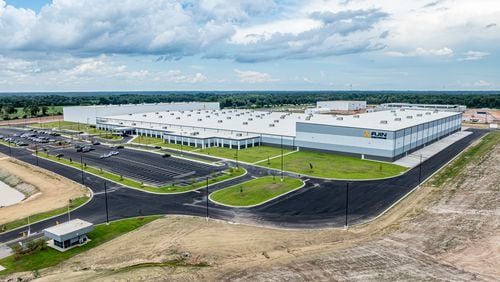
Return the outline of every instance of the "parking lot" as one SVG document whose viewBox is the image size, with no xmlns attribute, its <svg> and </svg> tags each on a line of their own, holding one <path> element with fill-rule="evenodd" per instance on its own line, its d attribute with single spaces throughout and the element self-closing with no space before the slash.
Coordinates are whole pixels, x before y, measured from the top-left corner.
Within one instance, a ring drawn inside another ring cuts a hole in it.
<svg viewBox="0 0 500 282">
<path fill-rule="evenodd" d="M 168 157 L 157 154 L 130 149 L 118 148 L 113 148 L 106 145 L 91 145 L 85 144 L 92 149 L 77 149 L 73 146 L 71 147 L 49 150 L 49 154 L 54 155 L 62 154 L 61 157 L 78 163 L 82 162 L 90 166 L 108 171 L 124 177 L 133 179 L 148 185 L 161 186 L 171 183 L 179 183 L 206 176 L 212 173 L 225 169 L 225 167 L 219 167 L 178 158 L 172 157 Z M 116 152 L 113 154 L 109 153 Z"/>
<path fill-rule="evenodd" d="M 9 142 L 14 145 L 22 147 L 33 147 L 37 146 L 40 148 L 49 145 L 57 145 L 61 142 L 65 142 L 65 138 L 61 137 L 60 134 L 47 130 L 24 130 L 8 128 L 0 127 L 0 139 L 6 142 Z"/>
</svg>

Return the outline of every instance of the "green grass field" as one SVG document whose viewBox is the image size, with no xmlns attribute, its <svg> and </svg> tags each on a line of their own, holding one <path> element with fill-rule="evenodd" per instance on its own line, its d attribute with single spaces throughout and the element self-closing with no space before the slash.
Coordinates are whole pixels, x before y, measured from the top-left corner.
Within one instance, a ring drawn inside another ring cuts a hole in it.
<svg viewBox="0 0 500 282">
<path fill-rule="evenodd" d="M 35 214 L 30 216 L 30 223 L 32 224 L 54 216 L 66 213 L 68 208 L 66 206 L 56 209 L 47 212 Z M 28 224 L 28 218 L 25 218 L 6 223 L 0 226 L 0 232 L 3 232 L 23 226 Z M 90 198 L 86 196 L 72 199 L 70 206 L 70 210 L 73 210 L 79 207 L 88 201 Z"/>
<path fill-rule="evenodd" d="M 484 136 L 480 142 L 467 150 L 463 153 L 448 166 L 447 166 L 433 177 L 430 179 L 429 183 L 434 186 L 438 187 L 444 184 L 447 180 L 452 178 L 459 174 L 463 170 L 466 165 L 472 161 L 477 160 L 485 156 L 489 152 L 493 149 L 496 144 L 500 143 L 500 132 L 496 131 L 495 132 L 491 132 Z"/>
<path fill-rule="evenodd" d="M 387 163 L 365 160 L 359 158 L 315 152 L 301 151 L 284 156 L 284 170 L 295 172 L 300 174 L 326 178 L 349 179 L 369 179 L 396 176 L 407 170 L 407 168 Z M 264 161 L 257 164 L 262 166 L 280 169 L 281 165 L 281 158 L 270 159 L 270 162 Z"/>
<path fill-rule="evenodd" d="M 56 265 L 76 255 L 84 252 L 111 240 L 122 235 L 141 227 L 146 224 L 160 218 L 160 216 L 148 216 L 150 217 L 128 219 L 112 222 L 108 225 L 104 224 L 96 225 L 93 231 L 88 234 L 90 241 L 85 245 L 68 250 L 64 252 L 60 252 L 51 248 L 29 255 L 22 256 L 16 260 L 14 256 L 11 256 L 1 259 L 0 260 L 0 265 L 4 266 L 7 269 L 0 271 L 0 275 L 7 275 L 15 272 L 28 271 L 34 271 Z"/>
<path fill-rule="evenodd" d="M 192 151 L 196 149 L 195 147 L 183 145 L 181 149 L 181 144 L 176 144 L 168 143 L 164 142 L 161 138 L 150 137 L 146 136 L 139 136 L 133 139 L 131 143 L 146 145 L 160 146 L 162 147 L 169 148 L 186 151 Z"/>
<path fill-rule="evenodd" d="M 170 185 L 159 187 L 148 186 L 132 179 L 126 178 L 116 174 L 90 166 L 88 166 L 83 169 L 87 172 L 92 173 L 102 178 L 117 182 L 130 187 L 140 189 L 146 191 L 160 193 L 175 193 L 189 191 L 202 187 L 206 185 L 206 181 L 194 182 L 186 186 Z M 246 170 L 242 168 L 228 168 L 223 175 L 209 178 L 209 184 L 211 184 L 240 176 L 244 174 Z M 79 162 L 71 162 L 67 159 L 63 158 L 59 159 L 52 155 L 47 154 L 43 152 L 39 152 L 37 156 L 71 166 L 77 169 L 81 169 L 81 166 Z"/>
<path fill-rule="evenodd" d="M 206 154 L 211 156 L 224 158 L 234 160 L 236 159 L 236 153 L 237 151 L 239 161 L 251 163 L 257 162 L 262 160 L 266 160 L 273 157 L 280 156 L 281 152 L 280 148 L 265 146 L 257 146 L 253 147 L 239 150 L 220 147 L 215 147 L 197 150 L 196 153 Z M 283 149 L 283 155 L 291 151 L 289 150 Z"/>
<path fill-rule="evenodd" d="M 214 192 L 209 196 L 212 200 L 220 203 L 235 206 L 240 206 L 242 207 L 256 205 L 295 189 L 303 185 L 302 181 L 296 178 L 284 177 L 283 181 L 281 181 L 279 176 L 273 177 L 272 175 L 260 178 L 254 179 L 243 183 Z"/>
</svg>

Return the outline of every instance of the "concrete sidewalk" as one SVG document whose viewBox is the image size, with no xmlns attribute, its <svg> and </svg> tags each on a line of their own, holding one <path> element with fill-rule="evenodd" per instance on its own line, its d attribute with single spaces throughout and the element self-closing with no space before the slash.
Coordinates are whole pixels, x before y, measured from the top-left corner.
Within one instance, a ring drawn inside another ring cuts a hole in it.
<svg viewBox="0 0 500 282">
<path fill-rule="evenodd" d="M 459 140 L 473 133 L 468 131 L 459 131 L 438 141 L 433 143 L 402 158 L 392 163 L 394 164 L 406 167 L 411 168 L 418 166 L 420 162 L 420 157 L 422 154 L 422 162 L 428 159 L 454 143 Z"/>
</svg>

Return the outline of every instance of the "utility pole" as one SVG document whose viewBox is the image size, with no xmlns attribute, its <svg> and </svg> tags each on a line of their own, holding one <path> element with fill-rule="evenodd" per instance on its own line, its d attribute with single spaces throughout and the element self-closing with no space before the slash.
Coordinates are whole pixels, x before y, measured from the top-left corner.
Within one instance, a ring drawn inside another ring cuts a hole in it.
<svg viewBox="0 0 500 282">
<path fill-rule="evenodd" d="M 236 153 L 235 157 L 236 163 L 237 168 L 239 168 L 239 164 L 238 160 L 239 156 L 238 154 L 239 150 L 239 144 L 237 150 L 236 148 Z"/>
<path fill-rule="evenodd" d="M 10 136 L 12 135 L 8 135 L 9 141 L 8 140 L 9 150 L 9 154 L 11 158 L 12 156 L 11 141 Z"/>
<path fill-rule="evenodd" d="M 68 221 L 72 220 L 71 219 L 70 214 L 70 209 L 71 199 L 69 199 L 68 204 L 68 211 L 67 209 L 68 217 Z"/>
<path fill-rule="evenodd" d="M 349 195 L 349 184 L 347 181 L 346 186 L 346 190 L 345 207 L 345 229 L 349 228 L 348 227 L 348 211 Z"/>
<path fill-rule="evenodd" d="M 85 185 L 84 180 L 84 169 L 83 165 L 84 167 L 83 160 L 83 154 L 81 154 L 81 171 L 82 185 Z"/>
<path fill-rule="evenodd" d="M 283 152 L 283 136 L 281 136 L 281 181 L 285 180 L 284 179 L 284 175 L 283 168 L 284 164 L 283 161 L 284 163 Z"/>
<path fill-rule="evenodd" d="M 419 185 L 421 184 L 422 170 L 422 154 L 420 154 L 420 158 L 419 169 Z"/>
<path fill-rule="evenodd" d="M 37 145 L 35 145 L 35 153 L 36 161 L 36 165 L 39 166 L 38 156 L 38 152 Z"/>
<path fill-rule="evenodd" d="M 107 188 L 107 184 L 108 183 L 104 182 L 105 201 L 106 217 L 106 224 L 109 224 L 109 220 L 108 203 Z"/>
<path fill-rule="evenodd" d="M 206 179 L 206 218 L 207 222 L 209 218 L 209 192 L 208 188 L 209 178 L 208 176 Z"/>
<path fill-rule="evenodd" d="M 28 237 L 29 237 L 31 233 L 30 222 L 30 217 L 28 214 Z"/>
</svg>

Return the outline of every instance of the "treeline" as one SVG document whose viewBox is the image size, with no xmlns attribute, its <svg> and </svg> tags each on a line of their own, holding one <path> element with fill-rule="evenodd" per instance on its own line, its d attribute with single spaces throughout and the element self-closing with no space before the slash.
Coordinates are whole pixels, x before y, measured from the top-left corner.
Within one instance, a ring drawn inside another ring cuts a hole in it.
<svg viewBox="0 0 500 282">
<path fill-rule="evenodd" d="M 0 107 L 9 111 L 13 108 L 24 108 L 28 113 L 30 108 L 38 107 L 38 112 L 42 111 L 43 107 L 54 106 L 71 106 L 76 105 L 146 103 L 175 102 L 200 101 L 220 102 L 222 107 L 251 108 L 259 108 L 285 105 L 312 104 L 320 100 L 366 100 L 368 104 L 375 104 L 395 102 L 438 104 L 461 104 L 473 108 L 500 108 L 500 93 L 476 94 L 461 94 L 453 92 L 431 92 L 427 93 L 423 92 L 342 92 L 273 92 L 269 93 L 261 92 L 244 93 L 240 92 L 235 93 L 225 92 L 208 92 L 166 93 L 156 94 L 152 93 L 144 94 L 105 94 L 101 93 L 94 95 L 90 93 L 67 96 L 59 94 L 55 95 L 24 95 L 0 96 Z"/>
</svg>

